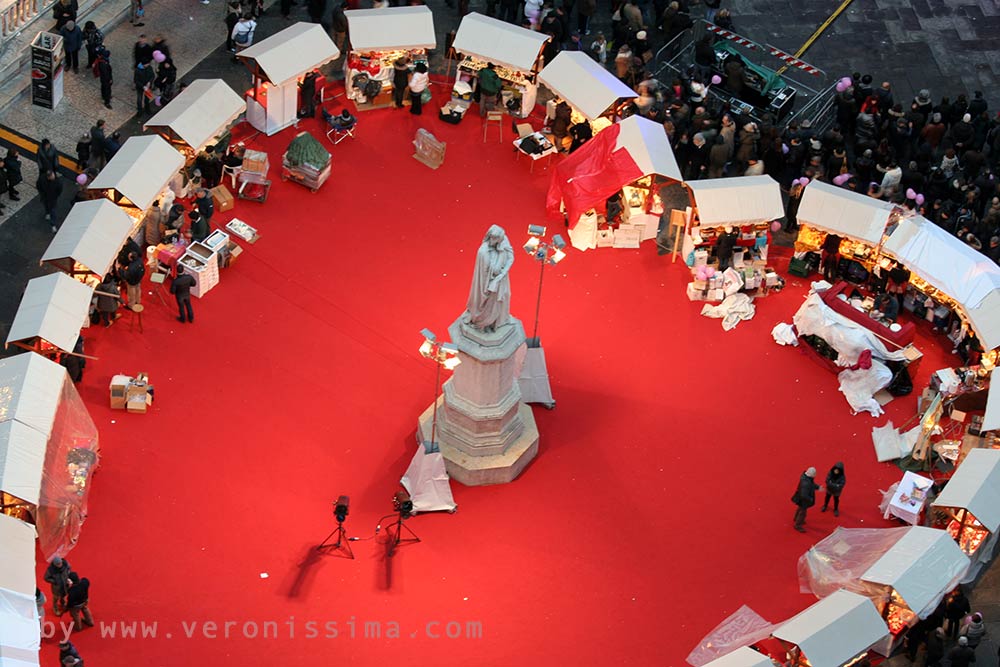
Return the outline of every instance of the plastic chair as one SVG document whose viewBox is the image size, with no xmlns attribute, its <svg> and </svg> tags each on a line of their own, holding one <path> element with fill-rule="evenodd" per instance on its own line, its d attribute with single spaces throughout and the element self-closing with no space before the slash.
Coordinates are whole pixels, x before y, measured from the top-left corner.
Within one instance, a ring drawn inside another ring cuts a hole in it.
<svg viewBox="0 0 1000 667">
<path fill-rule="evenodd" d="M 499 142 L 503 143 L 503 112 L 497 111 L 488 111 L 485 117 L 483 138 L 483 142 L 485 143 L 487 139 L 488 130 L 491 125 L 495 125 L 499 131 Z"/>
<path fill-rule="evenodd" d="M 236 166 L 223 165 L 223 180 L 227 175 L 231 178 L 232 188 L 234 191 L 237 187 L 237 179 L 242 170 L 242 165 Z"/>
<path fill-rule="evenodd" d="M 354 132 L 358 123 L 357 118 L 349 115 L 347 119 L 342 115 L 333 116 L 324 109 L 321 109 L 324 120 L 326 121 L 330 128 L 326 134 L 327 138 L 335 145 L 349 137 L 355 139 Z"/>
</svg>

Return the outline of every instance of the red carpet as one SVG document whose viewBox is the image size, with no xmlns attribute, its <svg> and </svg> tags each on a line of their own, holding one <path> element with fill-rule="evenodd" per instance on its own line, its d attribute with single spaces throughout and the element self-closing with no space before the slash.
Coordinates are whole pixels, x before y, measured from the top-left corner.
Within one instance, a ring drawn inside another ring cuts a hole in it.
<svg viewBox="0 0 1000 667">
<path fill-rule="evenodd" d="M 146 295 L 145 334 L 128 331 L 127 317 L 110 329 L 87 333 L 92 354 L 81 390 L 102 435 L 103 465 L 95 479 L 88 522 L 69 562 L 92 581 L 92 612 L 101 623 L 157 622 L 157 639 L 111 640 L 92 628 L 73 637 L 83 656 L 95 665 L 303 665 L 333 660 L 345 665 L 656 664 L 677 666 L 705 633 L 744 602 L 772 621 L 794 614 L 813 601 L 798 592 L 795 559 L 836 526 L 882 526 L 877 494 L 901 474 L 875 462 L 869 429 L 881 420 L 851 415 L 834 377 L 796 350 L 777 347 L 768 332 L 798 308 L 806 282 L 792 277 L 786 291 L 759 301 L 756 317 L 728 334 L 685 298 L 686 270 L 645 243 L 641 250 L 575 251 L 546 277 L 540 324 L 558 408 L 534 410 L 542 437 L 539 456 L 516 483 L 495 487 L 454 487 L 458 513 L 415 517 L 408 525 L 422 538 L 387 561 L 378 538 L 353 543 L 356 561 L 308 554 L 334 526 L 331 501 L 350 494 L 349 534 L 370 537 L 413 453 L 416 417 L 433 399 L 434 366 L 416 353 L 423 326 L 442 334 L 464 308 L 476 248 L 491 222 L 505 226 L 516 248 L 530 222 L 543 222 L 548 172 L 514 160 L 508 126 L 503 143 L 483 143 L 478 117 L 456 126 L 387 110 L 361 114 L 357 139 L 333 147 L 334 175 L 318 194 L 276 178 L 281 155 L 295 131 L 258 142 L 270 152 L 274 184 L 267 204 L 239 201 L 233 213 L 216 215 L 216 225 L 238 216 L 262 232 L 208 296 L 195 302 L 196 324 L 179 325 L 173 309 Z M 824 473 L 837 460 L 845 461 L 848 480 L 841 517 L 810 512 L 806 536 L 793 532 L 791 494 L 801 470 L 813 464 Z M 107 408 L 110 375 L 148 371 L 157 393 L 151 413 L 136 416 Z M 521 253 L 512 272 L 513 312 L 531 329 L 538 268 Z M 445 165 L 435 172 L 411 158 L 413 134 L 421 126 L 448 143 Z M 925 354 L 916 394 L 931 371 L 951 362 L 922 331 L 919 343 Z M 915 410 L 915 395 L 889 404 L 889 413 L 898 425 Z M 365 622 L 379 622 L 384 636 L 398 624 L 399 638 L 365 638 Z M 482 638 L 445 638 L 457 628 L 481 622 Z M 54 663 L 55 640 L 48 641 L 42 663 Z"/>
</svg>

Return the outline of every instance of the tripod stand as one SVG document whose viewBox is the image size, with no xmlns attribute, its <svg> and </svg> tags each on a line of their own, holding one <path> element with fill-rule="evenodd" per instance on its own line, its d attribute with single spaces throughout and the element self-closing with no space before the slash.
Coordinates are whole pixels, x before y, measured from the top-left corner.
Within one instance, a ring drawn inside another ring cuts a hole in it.
<svg viewBox="0 0 1000 667">
<path fill-rule="evenodd" d="M 387 551 L 387 555 L 391 557 L 394 553 L 397 547 L 402 543 L 406 543 L 421 542 L 420 538 L 407 526 L 403 523 L 404 517 L 404 512 L 398 512 L 396 521 L 387 528 L 387 534 L 389 538 L 389 545 Z M 401 533 L 404 529 L 412 536 L 404 539 Z M 388 517 L 393 515 L 386 515 L 383 519 Z"/>
<path fill-rule="evenodd" d="M 331 552 L 340 557 L 354 559 L 354 555 L 350 546 L 348 538 L 342 521 L 338 521 L 337 528 L 326 537 L 322 543 L 316 546 L 316 550 L 320 552 L 327 553 Z M 335 535 L 337 540 L 333 541 Z"/>
</svg>

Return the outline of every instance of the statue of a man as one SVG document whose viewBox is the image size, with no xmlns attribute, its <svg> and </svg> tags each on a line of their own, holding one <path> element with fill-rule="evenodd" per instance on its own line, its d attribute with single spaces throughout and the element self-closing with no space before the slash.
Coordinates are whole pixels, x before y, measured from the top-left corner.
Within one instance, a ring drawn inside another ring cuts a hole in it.
<svg viewBox="0 0 1000 667">
<path fill-rule="evenodd" d="M 507 238 L 504 229 L 497 225 L 491 225 L 477 253 L 471 289 L 463 321 L 477 329 L 490 332 L 507 323 L 510 318 L 510 289 L 509 272 L 514 260 L 513 248 Z"/>
</svg>

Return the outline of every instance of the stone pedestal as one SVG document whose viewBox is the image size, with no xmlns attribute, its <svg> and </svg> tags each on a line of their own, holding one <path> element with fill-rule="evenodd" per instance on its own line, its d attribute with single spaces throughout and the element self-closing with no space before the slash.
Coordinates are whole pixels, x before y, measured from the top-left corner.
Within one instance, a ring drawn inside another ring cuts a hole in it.
<svg viewBox="0 0 1000 667">
<path fill-rule="evenodd" d="M 479 331 L 462 323 L 461 318 L 449 327 L 450 340 L 458 346 L 461 362 L 445 385 L 438 406 L 436 438 L 451 478 L 467 485 L 482 485 L 511 482 L 537 454 L 539 436 L 530 407 L 522 403 L 517 381 L 526 352 L 524 328 L 520 321 L 514 318 L 494 332 Z M 417 441 L 431 440 L 433 404 L 418 418 Z"/>
</svg>

